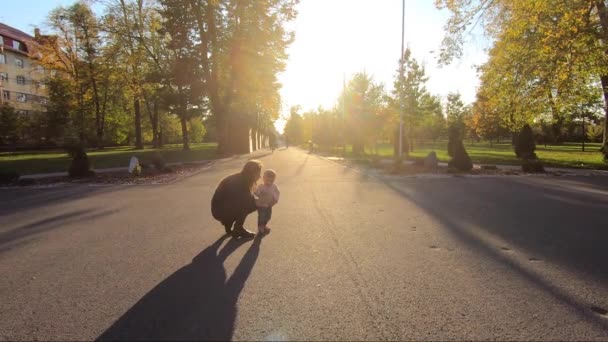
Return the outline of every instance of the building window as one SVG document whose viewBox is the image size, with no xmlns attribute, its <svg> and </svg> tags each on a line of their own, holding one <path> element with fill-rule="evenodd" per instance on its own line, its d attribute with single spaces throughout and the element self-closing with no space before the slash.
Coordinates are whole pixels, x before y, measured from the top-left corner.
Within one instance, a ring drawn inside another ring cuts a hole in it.
<svg viewBox="0 0 608 342">
<path fill-rule="evenodd" d="M 4 54 L 0 54 L 0 64 L 6 64 L 6 56 Z"/>
<path fill-rule="evenodd" d="M 10 100 L 10 92 L 7 90 L 3 90 L 2 92 L 2 96 L 4 100 Z"/>
<path fill-rule="evenodd" d="M 0 72 L 0 81 L 4 82 L 7 81 L 8 81 L 8 74 L 5 72 Z"/>
<path fill-rule="evenodd" d="M 13 40 L 12 44 L 14 49 L 15 49 L 19 50 L 20 44 L 20 42 L 15 40 Z"/>
<path fill-rule="evenodd" d="M 36 68 L 37 72 L 42 73 L 44 73 L 44 69 L 41 65 L 37 65 Z"/>
<path fill-rule="evenodd" d="M 23 60 L 21 59 L 16 58 L 15 61 L 15 65 L 20 68 L 23 68 L 24 66 Z"/>
<path fill-rule="evenodd" d="M 4 40 L 3 36 L 0 35 L 0 45 L 4 45 Z"/>
<path fill-rule="evenodd" d="M 17 101 L 22 102 L 27 102 L 27 95 L 23 93 L 17 93 Z"/>
<path fill-rule="evenodd" d="M 24 76 L 17 76 L 16 78 L 17 84 L 24 85 L 25 85 L 26 81 Z"/>
</svg>

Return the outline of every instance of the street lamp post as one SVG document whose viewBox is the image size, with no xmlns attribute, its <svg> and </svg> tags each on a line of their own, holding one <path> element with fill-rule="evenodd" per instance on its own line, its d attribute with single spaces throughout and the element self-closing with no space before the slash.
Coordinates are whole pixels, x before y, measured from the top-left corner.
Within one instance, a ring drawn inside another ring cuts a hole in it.
<svg viewBox="0 0 608 342">
<path fill-rule="evenodd" d="M 399 137 L 398 156 L 400 159 L 403 155 L 403 132 L 404 110 L 403 88 L 404 84 L 404 59 L 403 61 L 404 53 L 404 41 L 405 29 L 404 31 L 405 23 L 405 0 L 402 0 L 402 24 L 401 47 L 401 53 L 399 61 L 400 65 L 400 87 L 399 91 L 400 109 Z"/>
</svg>

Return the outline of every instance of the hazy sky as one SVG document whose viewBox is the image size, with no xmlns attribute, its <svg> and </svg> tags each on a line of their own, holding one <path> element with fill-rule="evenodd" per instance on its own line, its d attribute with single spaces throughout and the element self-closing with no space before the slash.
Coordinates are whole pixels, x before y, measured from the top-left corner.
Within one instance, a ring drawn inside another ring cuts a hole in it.
<svg viewBox="0 0 608 342">
<path fill-rule="evenodd" d="M 392 89 L 392 83 L 397 72 L 401 46 L 401 0 L 303 0 L 299 6 L 299 15 L 294 24 L 296 39 L 289 50 L 290 56 L 286 71 L 279 77 L 282 82 L 283 113 L 287 113 L 290 106 L 301 105 L 304 110 L 313 109 L 321 105 L 326 108 L 333 107 L 342 88 L 344 74 L 347 80 L 356 72 L 364 71 L 373 76 L 376 81 L 384 83 L 387 90 Z M 438 51 L 443 35 L 443 26 L 448 14 L 435 9 L 432 0 L 406 0 L 405 39 L 415 58 L 425 66 L 429 77 L 428 88 L 432 93 L 446 97 L 449 92 L 460 92 L 466 102 L 473 102 L 478 81 L 474 66 L 482 63 L 487 59 L 484 49 L 488 47 L 487 41 L 480 35 L 473 35 L 466 47 L 463 59 L 441 69 L 437 67 L 434 51 Z"/>
<path fill-rule="evenodd" d="M 292 105 L 300 105 L 305 110 L 314 109 L 320 106 L 330 108 L 334 106 L 342 88 L 344 74 L 347 80 L 356 72 L 365 71 L 377 81 L 385 84 L 387 90 L 392 89 L 392 82 L 396 74 L 401 45 L 401 0 L 301 0 L 298 18 L 291 24 L 296 33 L 296 39 L 288 51 L 290 55 L 285 72 L 278 77 L 284 86 L 281 91 L 284 115 Z M 438 50 L 443 34 L 443 26 L 448 14 L 435 9 L 433 0 L 406 0 L 406 42 L 412 50 L 414 58 L 425 65 L 429 78 L 428 87 L 431 92 L 445 97 L 449 92 L 459 91 L 467 103 L 473 101 L 478 80 L 474 67 L 487 59 L 484 49 L 488 47 L 487 41 L 480 35 L 473 35 L 465 49 L 465 55 L 463 59 L 441 69 L 436 66 L 434 51 Z M 4 1 L 0 21 L 32 34 L 34 26 L 43 23 L 49 11 L 60 4 L 69 5 L 72 0 L 29 0 L 25 1 Z M 282 122 L 276 125 L 282 130 Z"/>
</svg>

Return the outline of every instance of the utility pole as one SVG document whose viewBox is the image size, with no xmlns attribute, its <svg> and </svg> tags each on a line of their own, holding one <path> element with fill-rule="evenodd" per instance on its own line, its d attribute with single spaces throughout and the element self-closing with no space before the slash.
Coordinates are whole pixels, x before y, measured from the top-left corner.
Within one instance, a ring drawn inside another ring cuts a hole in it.
<svg viewBox="0 0 608 342">
<path fill-rule="evenodd" d="M 403 132 L 404 110 L 403 88 L 404 84 L 404 59 L 403 61 L 404 53 L 405 17 L 405 0 L 402 0 L 402 25 L 401 48 L 401 53 L 399 61 L 400 65 L 400 87 L 399 91 L 400 109 L 399 137 L 398 154 L 398 158 L 402 158 L 403 154 Z"/>
<path fill-rule="evenodd" d="M 342 119 L 342 132 L 343 152 L 343 157 L 346 158 L 346 128 L 345 124 L 346 108 L 346 92 L 345 73 L 343 73 L 343 98 Z"/>
</svg>

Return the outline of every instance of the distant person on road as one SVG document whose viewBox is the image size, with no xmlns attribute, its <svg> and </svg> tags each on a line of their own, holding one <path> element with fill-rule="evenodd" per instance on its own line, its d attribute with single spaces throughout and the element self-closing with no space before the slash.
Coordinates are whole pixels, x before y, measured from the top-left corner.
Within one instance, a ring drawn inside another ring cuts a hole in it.
<svg viewBox="0 0 608 342">
<path fill-rule="evenodd" d="M 270 148 L 273 153 L 277 146 L 277 139 L 275 135 L 273 134 L 271 134 L 269 140 Z"/>
<path fill-rule="evenodd" d="M 258 198 L 257 202 L 258 208 L 258 234 L 266 234 L 270 232 L 270 229 L 267 225 L 271 218 L 272 214 L 272 207 L 278 202 L 280 194 L 278 187 L 274 183 L 276 179 L 276 171 L 269 169 L 264 172 L 263 179 L 263 183 L 258 185 L 255 194 Z"/>
<path fill-rule="evenodd" d="M 262 168 L 262 163 L 257 160 L 250 160 L 244 166 L 241 172 L 229 176 L 223 179 L 219 184 L 213 196 L 211 203 L 211 209 L 213 217 L 224 225 L 226 234 L 231 234 L 236 238 L 242 237 L 246 238 L 253 237 L 255 234 L 247 230 L 243 227 L 246 217 L 257 209 L 256 200 L 253 194 L 256 184 L 260 177 Z"/>
</svg>

